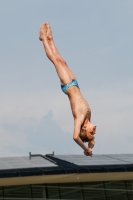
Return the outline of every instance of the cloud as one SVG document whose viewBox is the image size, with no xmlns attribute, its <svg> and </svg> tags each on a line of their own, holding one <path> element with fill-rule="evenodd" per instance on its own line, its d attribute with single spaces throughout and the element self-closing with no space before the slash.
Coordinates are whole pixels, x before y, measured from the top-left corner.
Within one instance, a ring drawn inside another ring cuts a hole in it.
<svg viewBox="0 0 133 200">
<path fill-rule="evenodd" d="M 1 111 L 0 116 L 1 121 L 0 132 L 2 140 L 0 141 L 1 157 L 5 151 L 4 155 L 27 155 L 29 151 L 36 153 L 50 153 L 54 150 L 56 154 L 75 154 L 79 153 L 82 154 L 82 149 L 72 140 L 73 128 L 73 119 L 69 103 L 67 96 L 60 92 L 54 91 L 50 92 L 45 90 L 45 96 L 43 90 L 36 93 L 20 93 L 14 91 L 13 93 L 8 93 L 8 98 L 6 98 L 7 94 L 3 92 L 3 99 L 0 106 Z M 94 153 L 129 153 L 133 152 L 132 146 L 133 140 L 132 118 L 133 108 L 133 97 L 132 92 L 133 82 L 130 81 L 126 83 L 119 82 L 100 89 L 94 89 L 87 91 L 83 89 L 83 94 L 89 103 L 92 111 L 92 118 L 91 122 L 97 124 L 96 144 L 94 149 Z"/>
<path fill-rule="evenodd" d="M 72 138 L 72 134 L 63 131 L 53 118 L 53 112 L 49 111 L 44 117 L 38 120 L 34 118 L 27 118 L 19 119 L 19 124 L 15 123 L 3 123 L 0 128 L 1 135 L 2 139 L 0 143 L 1 143 L 1 151 L 0 156 L 3 156 L 2 152 L 6 150 L 8 153 L 8 155 L 24 155 L 28 154 L 28 152 L 45 154 L 48 153 L 52 153 L 53 151 L 57 154 L 71 154 L 76 153 L 75 148 L 76 144 L 74 142 Z"/>
<path fill-rule="evenodd" d="M 10 123 L 19 124 L 20 119 L 23 118 L 27 119 L 29 118 L 33 118 L 38 120 L 48 113 L 49 109 L 53 111 L 53 117 L 56 121 L 59 125 L 60 124 L 63 129 L 66 130 L 65 127 L 68 127 L 68 125 L 65 125 L 65 121 L 66 119 L 69 124 L 69 131 L 71 130 L 73 124 L 72 119 L 70 104 L 66 95 L 63 94 L 59 88 L 57 89 L 59 90 L 51 90 L 53 89 L 48 90 L 36 91 L 28 93 L 29 92 L 22 92 L 13 90 L 7 91 L 1 91 L 1 98 L 0 111 L 1 109 L 0 116 L 0 124 L 6 123 L 6 124 Z"/>
</svg>

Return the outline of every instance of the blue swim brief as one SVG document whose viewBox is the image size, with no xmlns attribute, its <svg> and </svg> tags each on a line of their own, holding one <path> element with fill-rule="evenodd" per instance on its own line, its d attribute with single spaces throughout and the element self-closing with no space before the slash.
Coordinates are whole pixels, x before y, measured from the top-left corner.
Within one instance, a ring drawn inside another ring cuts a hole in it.
<svg viewBox="0 0 133 200">
<path fill-rule="evenodd" d="M 66 93 L 66 91 L 69 87 L 73 86 L 77 86 L 79 89 L 79 86 L 77 80 L 73 79 L 72 80 L 71 82 L 67 84 L 61 85 L 61 88 L 64 93 Z"/>
</svg>

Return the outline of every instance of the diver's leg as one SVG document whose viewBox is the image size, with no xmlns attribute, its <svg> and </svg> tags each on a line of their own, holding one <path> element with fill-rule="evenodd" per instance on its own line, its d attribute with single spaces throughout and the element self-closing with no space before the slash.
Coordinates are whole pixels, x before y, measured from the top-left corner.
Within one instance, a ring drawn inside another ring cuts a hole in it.
<svg viewBox="0 0 133 200">
<path fill-rule="evenodd" d="M 43 42 L 44 48 L 47 56 L 53 63 L 56 69 L 58 75 L 62 84 L 66 84 L 72 81 L 72 79 L 76 79 L 76 78 L 73 73 L 68 67 L 66 63 L 62 58 L 59 53 L 54 43 L 52 35 L 52 32 L 48 23 L 43 23 L 40 28 L 40 35 L 39 39 Z"/>
</svg>

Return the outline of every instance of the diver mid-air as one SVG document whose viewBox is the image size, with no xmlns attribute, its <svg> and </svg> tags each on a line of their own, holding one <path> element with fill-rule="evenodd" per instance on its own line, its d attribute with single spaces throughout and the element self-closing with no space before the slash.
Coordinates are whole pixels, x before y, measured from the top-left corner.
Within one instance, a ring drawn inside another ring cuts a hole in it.
<svg viewBox="0 0 133 200">
<path fill-rule="evenodd" d="M 74 129 L 73 138 L 76 143 L 84 150 L 84 154 L 87 156 L 92 156 L 92 147 L 93 149 L 95 143 L 94 138 L 94 134 L 96 134 L 96 125 L 95 125 L 90 122 L 91 116 L 91 111 L 89 106 L 87 102 L 82 95 L 80 91 L 78 83 L 75 76 L 71 70 L 69 68 L 64 60 L 59 53 L 55 45 L 53 40 L 52 33 L 49 23 L 43 23 L 40 27 L 40 33 L 39 38 L 42 42 L 47 56 L 52 62 L 54 64 L 55 68 L 60 80 L 61 84 L 61 88 L 63 92 L 67 95 L 70 101 L 71 108 L 74 119 Z M 85 145 L 84 142 L 88 142 L 88 146 Z"/>
</svg>

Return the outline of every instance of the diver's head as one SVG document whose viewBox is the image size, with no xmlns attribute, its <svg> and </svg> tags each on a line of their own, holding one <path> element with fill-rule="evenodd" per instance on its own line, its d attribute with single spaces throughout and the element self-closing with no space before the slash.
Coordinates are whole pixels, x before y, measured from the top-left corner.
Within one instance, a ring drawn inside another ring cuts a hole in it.
<svg viewBox="0 0 133 200">
<path fill-rule="evenodd" d="M 96 134 L 96 125 L 93 124 L 88 121 L 87 124 L 82 126 L 81 129 L 80 133 L 80 137 L 83 142 L 88 142 L 94 139 L 94 135 Z"/>
</svg>

